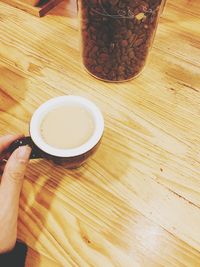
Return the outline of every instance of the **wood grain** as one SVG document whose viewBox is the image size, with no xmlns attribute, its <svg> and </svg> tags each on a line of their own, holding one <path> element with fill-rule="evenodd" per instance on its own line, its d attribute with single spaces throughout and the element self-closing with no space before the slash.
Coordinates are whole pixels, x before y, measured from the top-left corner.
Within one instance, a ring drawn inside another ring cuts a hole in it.
<svg viewBox="0 0 200 267">
<path fill-rule="evenodd" d="M 43 2 L 45 3 L 41 2 L 39 5 L 38 2 L 40 1 L 36 0 L 0 0 L 14 7 L 18 8 L 31 14 L 36 16 L 41 17 L 43 16 L 50 10 L 60 3 L 63 0 L 50 0 Z"/>
<path fill-rule="evenodd" d="M 19 132 L 28 133 L 28 124 L 32 114 L 39 105 L 51 97 L 68 94 L 82 95 L 94 101 L 101 109 L 104 114 L 106 127 L 101 146 L 93 158 L 80 169 L 69 171 L 45 161 L 37 160 L 31 162 L 27 172 L 20 203 L 19 226 L 18 237 L 28 244 L 30 248 L 27 266 L 47 267 L 51 266 L 142 267 L 179 266 L 196 267 L 200 266 L 200 121 L 200 54 L 199 1 L 168 0 L 165 10 L 161 19 L 152 51 L 147 65 L 141 77 L 126 83 L 112 84 L 96 80 L 84 71 L 81 63 L 78 24 L 75 1 L 63 1 L 44 18 L 39 19 L 0 2 L 0 135 L 10 132 Z"/>
<path fill-rule="evenodd" d="M 34 249 L 29 248 L 27 252 L 27 255 L 25 265 L 29 267 L 43 266 L 54 267 L 62 267 L 62 266 L 58 264 L 54 261 L 50 260 L 49 258 L 42 255 L 33 250 Z"/>
</svg>

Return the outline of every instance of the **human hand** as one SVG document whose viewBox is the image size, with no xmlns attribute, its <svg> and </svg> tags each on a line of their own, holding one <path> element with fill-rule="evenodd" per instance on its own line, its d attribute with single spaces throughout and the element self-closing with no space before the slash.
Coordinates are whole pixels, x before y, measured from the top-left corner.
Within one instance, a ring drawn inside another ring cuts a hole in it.
<svg viewBox="0 0 200 267">
<path fill-rule="evenodd" d="M 29 146 L 21 146 L 14 151 L 8 160 L 6 164 L 2 175 L 0 187 L 0 254 L 12 250 L 15 245 L 17 236 L 17 224 L 19 204 L 19 199 L 27 164 L 29 160 L 31 149 Z M 14 136 L 10 135 L 0 137 L 0 153 L 2 153 L 10 144 L 21 136 L 17 135 Z"/>
</svg>

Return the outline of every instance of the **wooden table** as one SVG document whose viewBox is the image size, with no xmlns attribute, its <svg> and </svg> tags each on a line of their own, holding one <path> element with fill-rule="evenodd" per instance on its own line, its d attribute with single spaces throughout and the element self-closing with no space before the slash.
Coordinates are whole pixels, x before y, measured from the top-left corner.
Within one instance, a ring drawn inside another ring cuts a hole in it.
<svg viewBox="0 0 200 267">
<path fill-rule="evenodd" d="M 27 267 L 87 266 L 102 267 L 136 267 L 179 266 L 196 267 L 200 266 L 200 86 L 200 38 L 199 16 L 200 4 L 199 0 L 169 0 L 166 9 L 160 22 L 154 45 L 146 69 L 140 77 L 130 82 L 118 84 L 105 83 L 95 79 L 83 70 L 79 50 L 78 23 L 76 13 L 76 2 L 71 0 L 62 3 L 45 17 L 40 19 L 0 2 L 0 135 L 10 132 L 19 132 L 28 133 L 28 126 L 31 115 L 38 106 L 48 99 L 59 95 L 72 94 L 84 96 L 95 102 L 104 113 L 106 127 L 102 144 L 93 158 L 81 168 L 71 171 L 55 166 L 43 160 L 32 161 L 27 172 L 20 203 L 19 228 L 18 237 L 27 243 L 30 248 L 27 259 Z"/>
</svg>

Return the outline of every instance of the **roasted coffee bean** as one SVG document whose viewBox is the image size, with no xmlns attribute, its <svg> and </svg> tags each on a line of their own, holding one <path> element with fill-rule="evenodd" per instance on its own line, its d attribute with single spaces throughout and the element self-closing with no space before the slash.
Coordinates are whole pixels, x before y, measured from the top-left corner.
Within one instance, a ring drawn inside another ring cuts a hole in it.
<svg viewBox="0 0 200 267">
<path fill-rule="evenodd" d="M 97 73 L 101 73 L 103 70 L 102 66 L 97 66 L 96 65 L 95 70 Z"/>
<path fill-rule="evenodd" d="M 133 50 L 131 50 L 128 52 L 128 56 L 130 59 L 135 58 L 135 54 Z"/>
<path fill-rule="evenodd" d="M 104 80 L 111 81 L 119 81 L 128 80 L 134 77 L 140 73 L 145 64 L 148 53 L 151 46 L 158 19 L 159 9 L 161 8 L 162 0 L 83 0 L 79 0 L 79 7 L 81 14 L 81 24 L 83 52 L 83 62 L 88 71 L 97 77 Z"/>
</svg>

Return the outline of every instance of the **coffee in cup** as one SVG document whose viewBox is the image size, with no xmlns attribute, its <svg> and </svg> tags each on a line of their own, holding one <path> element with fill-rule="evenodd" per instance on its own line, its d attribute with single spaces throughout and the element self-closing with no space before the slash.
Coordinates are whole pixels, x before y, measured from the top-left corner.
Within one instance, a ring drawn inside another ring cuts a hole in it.
<svg viewBox="0 0 200 267">
<path fill-rule="evenodd" d="M 65 149 L 69 149 L 78 147 L 82 145 L 88 141 L 92 135 L 94 131 L 95 127 L 95 123 L 91 112 L 84 107 L 80 106 L 76 104 L 77 105 L 66 105 L 60 106 L 54 109 L 47 114 L 42 121 L 40 131 L 41 131 L 41 135 L 44 141 L 48 144 L 56 148 Z"/>
</svg>

